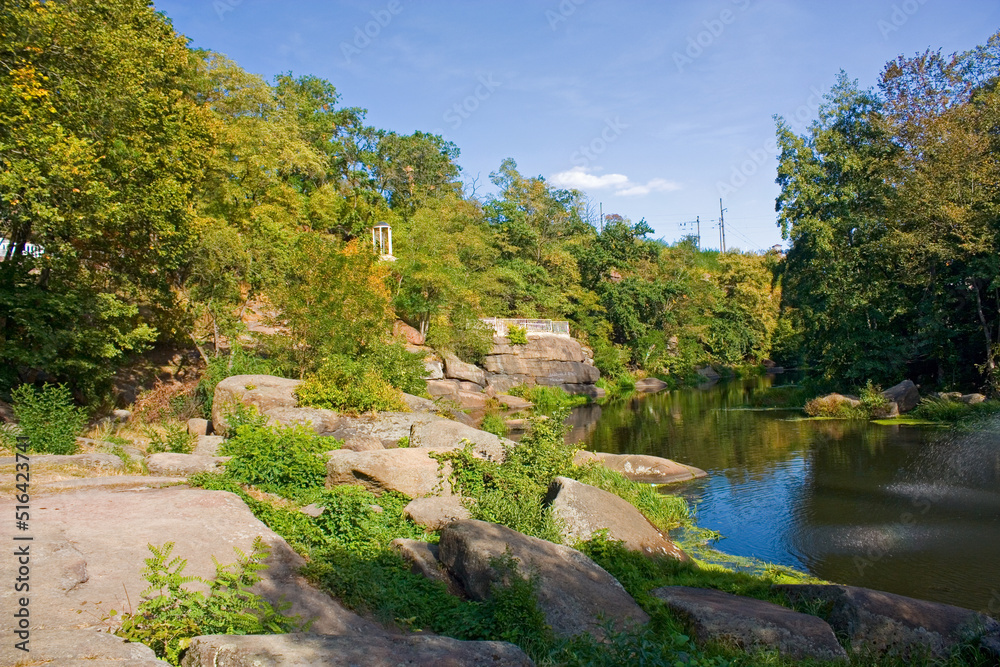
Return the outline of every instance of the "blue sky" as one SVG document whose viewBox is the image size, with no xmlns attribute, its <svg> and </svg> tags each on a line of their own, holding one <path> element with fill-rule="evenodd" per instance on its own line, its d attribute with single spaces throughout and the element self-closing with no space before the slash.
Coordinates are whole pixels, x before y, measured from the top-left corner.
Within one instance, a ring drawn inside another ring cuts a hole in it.
<svg viewBox="0 0 1000 667">
<path fill-rule="evenodd" d="M 555 185 L 580 188 L 606 212 L 648 221 L 657 236 L 672 241 L 695 230 L 681 223 L 701 218 L 702 246 L 719 248 L 719 197 L 724 198 L 727 248 L 760 249 L 782 242 L 774 221 L 775 175 L 774 114 L 782 115 L 803 131 L 841 68 L 866 87 L 874 85 L 886 60 L 926 50 L 963 51 L 982 43 L 1000 27 L 1000 1 L 842 0 L 835 2 L 776 0 L 731 0 L 660 2 L 557 0 L 491 2 L 410 0 L 160 0 L 155 4 L 194 45 L 224 53 L 246 69 L 270 79 L 277 73 L 314 74 L 334 83 L 344 105 L 367 108 L 369 124 L 403 133 L 419 130 L 439 133 L 458 145 L 465 183 L 478 179 L 478 196 L 493 192 L 488 176 L 507 156 L 515 159 L 522 174 L 542 176 Z"/>
</svg>

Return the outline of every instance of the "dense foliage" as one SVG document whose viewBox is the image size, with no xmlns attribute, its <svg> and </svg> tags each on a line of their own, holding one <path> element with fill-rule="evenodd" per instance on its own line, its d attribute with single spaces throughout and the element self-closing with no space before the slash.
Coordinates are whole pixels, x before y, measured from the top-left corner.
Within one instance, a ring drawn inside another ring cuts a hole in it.
<svg viewBox="0 0 1000 667">
<path fill-rule="evenodd" d="M 998 364 L 1000 325 L 1000 231 L 997 152 L 1000 121 L 1000 33 L 985 46 L 949 57 L 930 51 L 908 58 L 902 56 L 886 65 L 877 90 L 861 90 L 843 74 L 827 96 L 818 118 L 803 137 L 794 134 L 783 119 L 778 119 L 780 195 L 777 204 L 780 224 L 791 245 L 784 270 L 784 316 L 791 325 L 786 354 L 819 368 L 828 378 L 859 386 L 869 379 L 889 386 L 907 375 L 946 386 L 981 386 L 995 392 L 1000 386 Z"/>
<path fill-rule="evenodd" d="M 364 109 L 341 107 L 335 86 L 314 76 L 283 74 L 268 83 L 216 53 L 190 49 L 165 17 L 141 0 L 43 2 L 8 2 L 0 16 L 0 238 L 9 240 L 0 266 L 0 394 L 37 377 L 66 383 L 81 401 L 106 398 L 116 371 L 153 344 L 195 345 L 211 370 L 202 395 L 208 403 L 210 386 L 248 360 L 239 350 L 252 348 L 268 362 L 242 366 L 302 377 L 315 373 L 335 356 L 381 355 L 394 315 L 417 327 L 434 347 L 474 361 L 490 350 L 492 335 L 478 322 L 480 316 L 569 318 L 605 373 L 620 377 L 633 367 L 660 374 L 688 372 L 695 364 L 756 362 L 768 355 L 777 293 L 770 276 L 775 259 L 735 253 L 715 258 L 686 242 L 670 248 L 648 239 L 651 228 L 613 215 L 597 221 L 580 192 L 553 188 L 540 177 L 523 176 L 509 158 L 490 176 L 499 193 L 483 198 L 462 190 L 455 146 L 430 133 L 403 135 L 365 125 Z M 380 262 L 371 248 L 369 228 L 379 221 L 393 225 L 397 262 Z M 245 325 L 249 311 L 261 314 L 271 333 L 250 336 Z M 404 378 L 384 378 L 396 389 L 413 391 Z"/>
<path fill-rule="evenodd" d="M 22 385 L 13 391 L 13 411 L 18 420 L 21 435 L 27 438 L 29 451 L 61 455 L 72 454 L 77 450 L 76 438 L 80 434 L 85 422 L 85 416 L 82 410 L 74 405 L 69 390 L 63 385 L 54 386 L 46 385 L 36 390 L 32 385 Z"/>
</svg>

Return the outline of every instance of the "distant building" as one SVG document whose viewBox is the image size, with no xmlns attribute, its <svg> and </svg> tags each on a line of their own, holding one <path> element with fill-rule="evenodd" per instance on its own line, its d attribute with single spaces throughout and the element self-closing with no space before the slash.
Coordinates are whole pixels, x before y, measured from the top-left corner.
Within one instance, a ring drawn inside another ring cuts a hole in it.
<svg viewBox="0 0 1000 667">
<path fill-rule="evenodd" d="M 28 243 L 30 244 L 25 244 L 24 250 L 24 254 L 33 257 L 38 257 L 44 254 L 44 249 L 40 246 Z M 0 238 L 0 261 L 4 261 L 7 255 L 11 242 L 5 238 Z"/>
<path fill-rule="evenodd" d="M 380 257 L 381 261 L 397 261 L 393 254 L 392 230 L 389 224 L 382 222 L 372 227 L 372 235 L 373 249 Z"/>
</svg>

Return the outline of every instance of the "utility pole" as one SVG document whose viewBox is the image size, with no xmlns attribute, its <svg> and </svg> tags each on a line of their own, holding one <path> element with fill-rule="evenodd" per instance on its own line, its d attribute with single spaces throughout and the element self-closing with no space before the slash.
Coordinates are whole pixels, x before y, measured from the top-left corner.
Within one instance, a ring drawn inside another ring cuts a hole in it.
<svg viewBox="0 0 1000 667">
<path fill-rule="evenodd" d="M 696 216 L 697 242 L 697 248 L 700 252 L 700 215 Z"/>
<path fill-rule="evenodd" d="M 722 202 L 722 198 L 720 198 L 720 217 L 719 221 L 720 225 L 720 238 L 721 252 L 724 253 L 726 252 L 725 245 L 724 216 L 724 211 L 728 209 L 723 209 Z"/>
<path fill-rule="evenodd" d="M 601 201 L 599 204 L 600 210 L 599 217 L 600 215 L 599 224 L 600 232 L 603 233 L 603 225 L 604 221 L 603 210 L 603 204 Z"/>
</svg>

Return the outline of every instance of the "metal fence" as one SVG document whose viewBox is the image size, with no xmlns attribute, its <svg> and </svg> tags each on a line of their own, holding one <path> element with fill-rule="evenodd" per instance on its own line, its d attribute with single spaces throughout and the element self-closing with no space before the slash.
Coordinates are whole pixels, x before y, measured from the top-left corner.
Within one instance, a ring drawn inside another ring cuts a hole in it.
<svg viewBox="0 0 1000 667">
<path fill-rule="evenodd" d="M 513 325 L 524 329 L 529 333 L 548 333 L 570 337 L 569 322 L 565 321 L 554 321 L 546 319 L 536 319 L 514 318 L 510 319 L 500 318 L 480 318 L 483 323 L 493 328 L 497 336 L 507 336 L 508 328 Z"/>
</svg>

